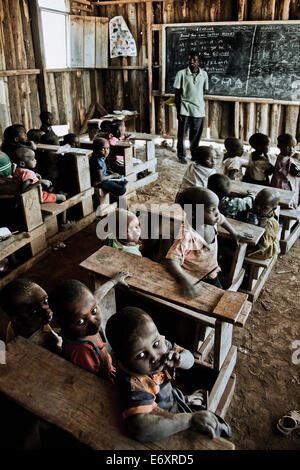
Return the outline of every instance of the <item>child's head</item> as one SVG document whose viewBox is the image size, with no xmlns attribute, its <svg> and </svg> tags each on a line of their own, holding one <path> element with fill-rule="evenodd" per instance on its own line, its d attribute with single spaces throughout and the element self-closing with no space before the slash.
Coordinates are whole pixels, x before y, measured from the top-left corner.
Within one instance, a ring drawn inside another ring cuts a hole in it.
<svg viewBox="0 0 300 470">
<path fill-rule="evenodd" d="M 225 138 L 224 145 L 227 152 L 227 153 L 233 156 L 242 156 L 244 150 L 242 141 L 240 139 L 231 137 Z"/>
<path fill-rule="evenodd" d="M 118 240 L 122 243 L 136 244 L 139 240 L 141 235 L 141 230 L 139 220 L 133 212 L 123 209 L 117 209 L 116 211 L 109 214 L 108 220 L 112 222 L 111 227 L 115 222 L 115 227 L 116 229 L 114 234 Z"/>
<path fill-rule="evenodd" d="M 118 138 L 122 137 L 125 133 L 126 132 L 126 128 L 125 124 L 123 120 L 114 120 L 111 124 L 111 132 L 114 137 Z"/>
<path fill-rule="evenodd" d="M 277 145 L 280 150 L 281 154 L 285 156 L 291 156 L 294 154 L 295 150 L 295 146 L 297 145 L 297 141 L 292 135 L 288 134 L 283 134 L 277 137 Z"/>
<path fill-rule="evenodd" d="M 156 326 L 150 316 L 140 309 L 133 307 L 127 307 L 122 309 L 108 320 L 106 327 L 106 334 L 109 342 L 117 357 L 130 372 L 142 375 L 147 375 L 157 373 L 163 370 L 167 349 L 165 338 L 159 334 Z"/>
<path fill-rule="evenodd" d="M 93 150 L 94 152 L 102 157 L 106 158 L 109 155 L 110 151 L 110 145 L 107 139 L 106 139 L 99 137 L 100 138 L 95 138 L 93 141 Z"/>
<path fill-rule="evenodd" d="M 195 229 L 197 218 L 197 205 L 204 205 L 204 224 L 209 225 L 214 225 L 217 223 L 219 216 L 219 212 L 218 207 L 219 203 L 219 199 L 217 195 L 209 189 L 200 187 L 193 187 L 185 190 L 180 194 L 178 198 L 178 202 L 184 210 L 186 205 L 190 205 L 192 214 L 192 225 Z"/>
<path fill-rule="evenodd" d="M 97 302 L 93 294 L 84 284 L 77 280 L 67 280 L 53 290 L 49 297 L 49 303 L 54 314 L 60 324 L 63 335 L 70 339 L 82 338 L 88 336 L 95 335 L 99 330 L 101 322 L 101 312 Z"/>
<path fill-rule="evenodd" d="M 30 129 L 27 133 L 28 140 L 32 141 L 36 143 L 40 143 L 41 139 L 41 137 L 46 133 L 40 129 Z"/>
<path fill-rule="evenodd" d="M 198 146 L 192 153 L 192 160 L 196 162 L 198 164 L 203 166 L 207 168 L 213 168 L 215 165 L 216 155 L 216 151 L 212 148 L 208 146 Z"/>
<path fill-rule="evenodd" d="M 53 145 L 60 146 L 59 137 L 53 134 L 48 133 L 44 133 L 46 134 L 42 135 L 40 142 L 41 143 L 49 145 Z"/>
<path fill-rule="evenodd" d="M 21 147 L 17 148 L 14 155 L 17 165 L 21 168 L 33 169 L 35 168 L 37 163 L 35 155 L 35 153 L 32 149 L 24 147 Z"/>
<path fill-rule="evenodd" d="M 21 278 L 13 281 L 6 285 L 2 290 L 0 294 L 0 307 L 6 312 L 12 323 L 16 334 L 21 334 L 27 331 L 29 335 L 51 321 L 53 315 L 49 306 L 47 293 L 37 284 L 30 280 Z"/>
<path fill-rule="evenodd" d="M 231 182 L 230 178 L 226 175 L 216 173 L 216 174 L 211 175 L 208 179 L 208 183 L 207 188 L 212 191 L 217 195 L 220 200 L 224 197 L 229 195 L 231 191 Z"/>
<path fill-rule="evenodd" d="M 26 131 L 25 127 L 21 124 L 15 124 L 6 128 L 4 132 L 4 142 L 8 143 L 12 143 L 16 144 L 20 143 L 21 144 L 25 144 L 28 140 Z"/>
<path fill-rule="evenodd" d="M 41 112 L 40 117 L 40 119 L 43 125 L 49 126 L 53 125 L 54 119 L 53 115 L 52 113 L 48 111 L 43 111 L 45 112 Z"/>
<path fill-rule="evenodd" d="M 112 122 L 108 120 L 103 120 L 100 126 L 100 131 L 104 133 L 108 133 L 107 134 L 111 133 L 111 128 Z"/>
<path fill-rule="evenodd" d="M 249 138 L 249 142 L 250 146 L 256 150 L 257 152 L 266 153 L 269 151 L 270 140 L 268 136 L 264 134 L 260 133 L 255 133 Z"/>
<path fill-rule="evenodd" d="M 272 217 L 274 214 L 274 212 L 277 207 L 279 203 L 279 195 L 275 188 L 265 188 L 259 192 L 256 196 L 253 205 L 253 211 L 260 217 Z"/>
<path fill-rule="evenodd" d="M 69 144 L 71 147 L 75 148 L 79 148 L 80 146 L 80 140 L 79 136 L 73 133 L 68 133 L 70 134 L 65 135 L 63 141 L 63 145 Z"/>
</svg>

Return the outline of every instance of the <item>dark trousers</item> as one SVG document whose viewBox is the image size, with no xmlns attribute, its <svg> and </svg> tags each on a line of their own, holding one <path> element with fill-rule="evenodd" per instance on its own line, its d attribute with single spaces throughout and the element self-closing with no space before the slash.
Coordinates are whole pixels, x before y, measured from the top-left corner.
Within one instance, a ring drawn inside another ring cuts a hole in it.
<svg viewBox="0 0 300 470">
<path fill-rule="evenodd" d="M 112 181 L 108 179 L 100 183 L 99 186 L 101 188 L 105 191 L 113 194 L 116 196 L 121 196 L 125 194 L 126 192 L 126 185 L 127 181 L 121 182 Z"/>
<path fill-rule="evenodd" d="M 223 289 L 223 288 L 219 280 L 218 275 L 217 277 L 213 279 L 211 278 L 207 278 L 203 281 L 211 285 L 213 285 L 218 288 Z"/>
<path fill-rule="evenodd" d="M 189 133 L 190 147 L 191 153 L 199 144 L 201 138 L 203 127 L 204 117 L 197 118 L 195 117 L 180 115 L 180 119 L 178 121 L 178 136 L 177 151 L 177 155 L 179 159 L 186 159 L 186 153 L 185 142 L 187 135 L 189 129 Z"/>
</svg>

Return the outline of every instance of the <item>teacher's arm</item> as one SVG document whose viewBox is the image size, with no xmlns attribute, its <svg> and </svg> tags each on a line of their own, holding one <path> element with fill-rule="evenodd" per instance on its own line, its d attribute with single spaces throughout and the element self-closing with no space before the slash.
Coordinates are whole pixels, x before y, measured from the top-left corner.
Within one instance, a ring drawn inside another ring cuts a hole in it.
<svg viewBox="0 0 300 470">
<path fill-rule="evenodd" d="M 181 97 L 181 90 L 179 89 L 175 89 L 175 102 L 177 113 L 177 119 L 180 120 L 181 118 L 180 113 Z"/>
</svg>

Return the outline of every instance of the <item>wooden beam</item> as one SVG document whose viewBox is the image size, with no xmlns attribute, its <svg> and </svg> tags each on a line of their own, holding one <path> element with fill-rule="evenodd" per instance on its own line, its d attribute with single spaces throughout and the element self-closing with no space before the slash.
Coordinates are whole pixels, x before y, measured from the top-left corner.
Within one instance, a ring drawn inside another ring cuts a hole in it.
<svg viewBox="0 0 300 470">
<path fill-rule="evenodd" d="M 0 77 L 14 76 L 18 75 L 36 75 L 40 74 L 40 69 L 28 69 L 26 70 L 1 70 L 0 73 Z"/>
</svg>

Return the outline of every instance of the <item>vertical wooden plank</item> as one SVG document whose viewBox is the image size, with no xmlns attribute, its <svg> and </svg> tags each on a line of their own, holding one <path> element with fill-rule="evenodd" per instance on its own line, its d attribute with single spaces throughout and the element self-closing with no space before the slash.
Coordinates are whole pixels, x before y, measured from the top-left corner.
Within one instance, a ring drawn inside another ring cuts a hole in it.
<svg viewBox="0 0 300 470">
<path fill-rule="evenodd" d="M 221 116 L 221 106 L 219 102 L 213 101 L 210 104 L 209 110 L 210 136 L 212 138 L 219 138 L 219 131 Z"/>
<path fill-rule="evenodd" d="M 237 3 L 238 4 L 237 9 L 237 17 L 238 21 L 242 21 L 244 20 L 245 8 L 245 0 L 238 0 Z"/>
<path fill-rule="evenodd" d="M 290 2 L 290 0 L 281 0 L 278 4 L 278 8 L 277 19 L 282 20 L 289 20 Z"/>
<path fill-rule="evenodd" d="M 66 112 L 66 105 L 63 84 L 63 79 L 64 73 L 62 72 L 57 72 L 53 74 L 54 76 L 55 85 L 56 93 L 58 108 L 58 120 L 59 124 L 64 124 L 68 123 L 68 120 Z"/>
<path fill-rule="evenodd" d="M 268 135 L 269 129 L 269 104 L 262 104 L 260 105 L 261 109 L 261 115 L 260 120 L 261 118 L 260 125 L 260 132 L 264 134 Z"/>
<path fill-rule="evenodd" d="M 289 105 L 286 109 L 285 129 L 285 133 L 292 134 L 290 135 L 296 136 L 297 130 L 297 124 L 299 113 L 299 106 Z"/>
<path fill-rule="evenodd" d="M 95 21 L 96 21 L 95 25 L 96 31 L 96 43 L 95 47 L 96 49 L 95 53 L 96 55 L 95 64 L 96 68 L 104 68 L 108 66 L 108 46 L 109 42 L 108 35 L 108 29 L 109 19 L 107 18 L 96 17 Z"/>
<path fill-rule="evenodd" d="M 271 111 L 270 126 L 270 137 L 271 143 L 272 143 L 276 144 L 278 135 L 279 123 L 280 116 L 281 106 L 277 104 L 273 104 L 272 107 Z"/>
<path fill-rule="evenodd" d="M 239 138 L 239 120 L 240 104 L 239 102 L 235 102 L 234 117 L 234 136 L 237 138 Z"/>
<path fill-rule="evenodd" d="M 86 16 L 84 19 L 84 37 L 83 46 L 84 62 L 83 66 L 89 68 L 95 68 L 95 42 L 96 35 L 95 22 L 95 18 Z"/>
<path fill-rule="evenodd" d="M 53 114 L 55 122 L 59 124 L 59 117 L 58 104 L 56 92 L 56 87 L 55 83 L 54 74 L 53 72 L 48 72 L 48 84 L 49 88 L 50 106 L 50 110 Z"/>
<path fill-rule="evenodd" d="M 250 136 L 254 134 L 255 126 L 255 103 L 252 102 L 247 104 L 247 116 L 246 131 L 245 140 L 248 141 L 250 137 Z"/>
<path fill-rule="evenodd" d="M 84 17 L 75 15 L 71 15 L 70 18 L 70 65 L 75 68 L 79 68 L 84 66 L 84 53 L 83 46 L 84 38 L 83 40 L 84 34 Z"/>
<path fill-rule="evenodd" d="M 149 109 L 149 113 L 150 133 L 155 133 L 155 124 L 154 120 L 155 116 L 154 105 L 154 100 L 152 94 L 153 87 L 152 74 L 152 65 L 153 67 L 152 59 L 153 55 L 152 46 L 152 23 L 153 19 L 152 10 L 152 4 L 148 3 L 146 5 L 146 12 L 147 34 L 147 45 L 148 67 L 148 91 Z"/>
<path fill-rule="evenodd" d="M 232 335 L 233 325 L 228 323 L 222 322 L 217 320 L 215 324 L 215 332 L 214 355 L 214 369 L 219 371 L 222 366 L 231 347 L 232 343 Z"/>
</svg>

